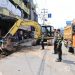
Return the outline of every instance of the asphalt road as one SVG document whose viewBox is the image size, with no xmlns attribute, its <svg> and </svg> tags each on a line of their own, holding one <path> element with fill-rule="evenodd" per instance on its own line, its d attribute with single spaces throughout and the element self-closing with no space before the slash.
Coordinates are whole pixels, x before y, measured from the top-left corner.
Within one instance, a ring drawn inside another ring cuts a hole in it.
<svg viewBox="0 0 75 75">
<path fill-rule="evenodd" d="M 63 56 L 62 60 L 63 58 L 62 62 L 56 62 L 56 60 L 58 57 L 58 55 L 57 54 L 53 54 L 53 46 L 45 46 L 45 49 L 43 50 L 41 50 L 41 46 L 36 46 L 34 47 L 25 47 L 21 50 L 18 52 L 14 53 L 9 56 L 6 57 L 2 59 L 0 59 L 0 75 L 75 75 L 75 55 L 74 55 L 70 53 L 69 54 L 67 50 L 63 45 Z"/>
</svg>

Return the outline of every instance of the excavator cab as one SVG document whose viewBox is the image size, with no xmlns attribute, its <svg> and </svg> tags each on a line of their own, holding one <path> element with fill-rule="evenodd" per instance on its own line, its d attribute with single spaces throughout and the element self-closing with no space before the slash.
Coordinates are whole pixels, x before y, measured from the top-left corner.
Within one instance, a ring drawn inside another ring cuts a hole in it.
<svg viewBox="0 0 75 75">
<path fill-rule="evenodd" d="M 49 37 L 53 37 L 54 35 L 54 30 L 53 26 L 42 26 L 42 34 L 43 32 L 45 36 Z"/>
<path fill-rule="evenodd" d="M 48 43 L 47 44 L 47 45 L 51 45 L 52 44 L 52 40 L 54 36 L 54 27 L 49 25 L 44 25 L 46 26 L 42 26 L 42 32 L 44 35 L 44 42 Z"/>
</svg>

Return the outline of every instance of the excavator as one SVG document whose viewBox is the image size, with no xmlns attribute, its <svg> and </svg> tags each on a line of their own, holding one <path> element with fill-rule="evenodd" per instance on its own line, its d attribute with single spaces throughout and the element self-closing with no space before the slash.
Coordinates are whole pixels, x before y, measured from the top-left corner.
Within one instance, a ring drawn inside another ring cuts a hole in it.
<svg viewBox="0 0 75 75">
<path fill-rule="evenodd" d="M 17 31 L 18 30 L 20 26 L 31 26 L 35 28 L 34 41 L 33 39 L 32 45 L 36 45 L 38 43 L 39 45 L 41 38 L 43 32 L 44 34 L 44 40 L 46 43 L 46 40 L 48 45 L 52 44 L 52 40 L 54 35 L 53 26 L 47 25 L 44 26 L 43 24 L 42 26 L 37 23 L 37 22 L 30 20 L 24 20 L 20 19 L 18 20 L 17 21 L 11 28 L 8 32 L 4 37 L 7 37 L 9 34 L 13 36 Z"/>
<path fill-rule="evenodd" d="M 17 31 L 18 30 L 20 26 L 31 26 L 35 28 L 35 33 L 34 38 L 36 39 L 42 37 L 40 36 L 41 34 L 41 27 L 37 22 L 29 20 L 25 20 L 19 19 L 19 21 L 18 19 L 16 23 L 15 21 L 15 23 L 8 32 L 4 37 L 7 37 L 9 34 L 13 36 Z"/>
<path fill-rule="evenodd" d="M 33 39 L 32 45 L 35 45 L 38 39 L 41 38 L 42 32 L 41 31 L 41 27 L 37 22 L 29 20 L 23 20 L 25 19 L 21 20 L 23 19 L 18 19 L 8 32 L 4 37 L 5 38 L 7 38 L 9 35 L 14 36 L 14 35 L 18 30 L 21 26 L 31 26 L 35 28 L 34 41 Z"/>
<path fill-rule="evenodd" d="M 37 43 L 36 42 L 40 37 L 41 39 L 41 27 L 37 22 L 29 20 L 20 19 L 19 18 L 9 30 L 6 34 L 6 35 L 2 37 L 4 38 L 0 40 L 1 45 L 0 46 L 0 53 L 6 54 L 6 56 L 8 52 L 16 51 L 14 50 L 16 49 L 13 45 L 13 43 L 11 39 L 16 33 L 20 27 L 21 26 L 31 26 L 35 28 L 35 33 L 34 38 L 32 43 L 33 45 Z"/>
<path fill-rule="evenodd" d="M 6 44 L 8 45 L 5 45 L 5 48 L 11 49 L 8 47 L 11 43 L 11 39 L 7 39 L 11 36 L 12 38 L 16 33 L 20 27 L 21 26 L 31 26 L 35 28 L 34 38 L 32 42 L 32 45 L 37 45 L 35 44 L 40 43 L 41 39 L 42 33 L 46 33 L 44 34 L 45 36 L 44 40 L 46 41 L 48 45 L 51 45 L 52 44 L 52 40 L 54 35 L 53 30 L 53 26 L 48 25 L 44 26 L 39 25 L 37 22 L 30 20 L 18 19 L 14 24 L 9 30 L 5 36 L 2 38 L 6 39 Z M 12 44 L 11 47 L 13 46 Z M 13 50 L 14 50 L 14 49 L 13 48 Z"/>
</svg>

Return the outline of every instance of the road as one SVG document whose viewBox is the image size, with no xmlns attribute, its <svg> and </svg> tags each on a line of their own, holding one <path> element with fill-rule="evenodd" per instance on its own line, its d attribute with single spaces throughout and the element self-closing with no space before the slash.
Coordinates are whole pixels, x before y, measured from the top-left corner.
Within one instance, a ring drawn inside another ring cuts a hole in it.
<svg viewBox="0 0 75 75">
<path fill-rule="evenodd" d="M 21 51 L 14 53 L 9 56 L 6 57 L 2 59 L 0 59 L 0 75 L 75 75 L 75 55 L 72 54 L 67 52 L 67 50 L 64 46 L 63 49 L 63 56 L 62 60 L 63 58 L 62 62 L 56 62 L 56 60 L 58 56 L 57 54 L 53 54 L 53 46 L 45 46 L 45 49 L 43 50 L 41 50 L 41 46 L 37 46 L 33 47 L 26 47 L 21 50 Z"/>
</svg>

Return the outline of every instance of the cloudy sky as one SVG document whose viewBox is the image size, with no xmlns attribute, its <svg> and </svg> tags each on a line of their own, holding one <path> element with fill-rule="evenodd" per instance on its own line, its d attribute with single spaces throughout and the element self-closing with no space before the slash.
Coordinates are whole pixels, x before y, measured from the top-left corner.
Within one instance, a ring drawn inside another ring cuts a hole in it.
<svg viewBox="0 0 75 75">
<path fill-rule="evenodd" d="M 48 19 L 48 21 L 46 21 L 46 23 L 52 25 L 56 28 L 60 28 L 63 27 L 63 29 L 65 25 L 66 27 L 66 22 L 67 20 L 70 21 L 74 19 L 75 17 L 75 8 L 74 10 L 75 4 L 75 0 L 34 0 L 34 2 L 36 5 L 37 11 L 39 15 L 41 13 L 41 9 L 44 9 L 42 8 L 48 9 L 48 13 L 51 13 L 52 14 L 52 18 Z M 39 17 L 39 23 L 42 23 L 41 19 Z"/>
</svg>

